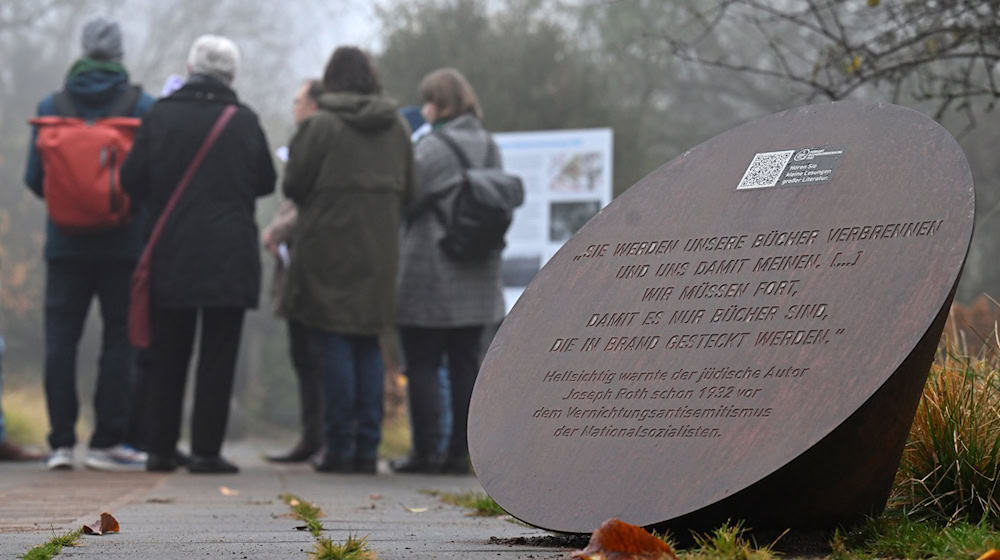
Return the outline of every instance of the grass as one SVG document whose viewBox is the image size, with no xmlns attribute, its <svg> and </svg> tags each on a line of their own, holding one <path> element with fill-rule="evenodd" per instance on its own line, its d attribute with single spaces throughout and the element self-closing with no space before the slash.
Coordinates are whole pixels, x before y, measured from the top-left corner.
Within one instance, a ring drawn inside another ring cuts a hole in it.
<svg viewBox="0 0 1000 560">
<path fill-rule="evenodd" d="M 930 373 L 900 465 L 890 507 L 903 510 L 909 518 L 918 521 L 933 521 L 946 526 L 960 522 L 978 524 L 981 520 L 1000 528 L 1000 371 L 997 356 L 976 358 L 961 356 L 945 343 L 939 351 L 939 356 Z"/>
<path fill-rule="evenodd" d="M 711 532 L 706 534 L 695 534 L 694 539 L 697 545 L 695 549 L 683 552 L 679 557 L 688 560 L 773 560 L 777 558 L 769 546 L 759 547 L 746 538 L 747 531 L 741 523 L 731 524 L 727 522 Z M 663 539 L 669 544 L 674 548 L 668 539 Z"/>
<path fill-rule="evenodd" d="M 48 425 L 47 410 L 41 386 L 15 389 L 8 387 L 4 387 L 2 405 L 6 438 L 21 444 L 42 445 L 45 441 L 45 435 Z"/>
<path fill-rule="evenodd" d="M 25 560 L 48 560 L 54 557 L 60 553 L 63 547 L 75 547 L 82 532 L 81 530 L 75 530 L 60 536 L 55 536 L 46 543 L 31 549 L 22 557 Z"/>
<path fill-rule="evenodd" d="M 328 537 L 321 537 L 322 525 L 318 518 L 326 516 L 319 507 L 292 494 L 283 494 L 279 497 L 287 504 L 295 517 L 305 522 L 306 526 L 316 541 L 315 549 L 310 555 L 318 560 L 375 560 L 376 556 L 369 546 L 366 537 L 357 537 L 350 533 L 344 543 L 336 543 Z"/>
<path fill-rule="evenodd" d="M 476 516 L 490 517 L 507 515 L 507 512 L 500 507 L 494 500 L 482 492 L 473 491 L 469 491 L 461 493 L 451 493 L 432 490 L 423 490 L 422 493 L 439 498 L 442 502 L 467 509 L 471 510 L 471 515 Z"/>
<path fill-rule="evenodd" d="M 934 522 L 914 520 L 902 514 L 890 512 L 851 531 L 835 534 L 831 543 L 833 554 L 829 557 L 833 560 L 891 558 L 947 560 L 960 559 L 975 559 L 991 548 L 1000 548 L 1000 534 L 984 521 L 979 523 L 957 522 L 945 527 Z"/>
<path fill-rule="evenodd" d="M 411 442 L 409 419 L 407 414 L 398 414 L 394 416 L 387 416 L 383 424 L 382 438 L 379 447 L 378 452 L 379 456 L 390 458 L 402 457 L 406 455 L 410 448 Z"/>
<path fill-rule="evenodd" d="M 376 557 L 375 553 L 370 549 L 367 541 L 367 537 L 362 537 L 358 538 L 353 535 L 349 535 L 346 541 L 342 544 L 334 543 L 330 538 L 321 538 L 317 540 L 315 552 L 311 554 L 317 560 L 374 560 Z"/>
</svg>

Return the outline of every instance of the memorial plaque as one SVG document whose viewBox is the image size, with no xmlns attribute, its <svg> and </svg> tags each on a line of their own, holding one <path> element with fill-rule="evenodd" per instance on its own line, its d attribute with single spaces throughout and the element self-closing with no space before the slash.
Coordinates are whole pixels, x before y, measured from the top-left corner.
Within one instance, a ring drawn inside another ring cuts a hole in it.
<svg viewBox="0 0 1000 560">
<path fill-rule="evenodd" d="M 512 309 L 486 355 L 472 398 L 469 426 L 471 458 L 483 487 L 506 511 L 529 524 L 556 531 L 588 533 L 612 516 L 637 525 L 696 527 L 744 518 L 751 527 L 820 527 L 855 521 L 883 509 L 971 238 L 974 208 L 972 176 L 960 147 L 944 129 L 920 113 L 894 105 L 840 102 L 794 109 L 748 123 L 705 142 L 651 173 L 596 215 L 543 268 Z"/>
</svg>

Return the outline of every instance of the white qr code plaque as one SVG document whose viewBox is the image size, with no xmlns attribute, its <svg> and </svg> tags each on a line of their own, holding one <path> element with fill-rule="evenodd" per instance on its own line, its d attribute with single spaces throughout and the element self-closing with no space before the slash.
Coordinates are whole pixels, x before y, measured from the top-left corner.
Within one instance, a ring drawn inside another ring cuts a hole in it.
<svg viewBox="0 0 1000 560">
<path fill-rule="evenodd" d="M 775 187 L 796 150 L 779 151 L 762 153 L 756 153 L 736 189 L 748 189 L 770 187 Z"/>
<path fill-rule="evenodd" d="M 844 146 L 806 148 L 758 153 L 753 158 L 737 186 L 737 190 L 767 188 L 771 187 L 798 186 L 827 182 L 832 178 L 835 169 L 845 152 Z"/>
</svg>

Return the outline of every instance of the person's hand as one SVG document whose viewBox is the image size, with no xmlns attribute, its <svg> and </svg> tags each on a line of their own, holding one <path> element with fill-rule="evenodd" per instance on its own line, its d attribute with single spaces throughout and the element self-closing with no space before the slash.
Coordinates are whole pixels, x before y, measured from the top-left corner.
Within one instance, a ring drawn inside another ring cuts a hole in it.
<svg viewBox="0 0 1000 560">
<path fill-rule="evenodd" d="M 274 239 L 273 233 L 271 229 L 267 229 L 262 232 L 261 237 L 261 242 L 265 249 L 271 254 L 276 257 L 278 257 L 278 245 Z"/>
</svg>

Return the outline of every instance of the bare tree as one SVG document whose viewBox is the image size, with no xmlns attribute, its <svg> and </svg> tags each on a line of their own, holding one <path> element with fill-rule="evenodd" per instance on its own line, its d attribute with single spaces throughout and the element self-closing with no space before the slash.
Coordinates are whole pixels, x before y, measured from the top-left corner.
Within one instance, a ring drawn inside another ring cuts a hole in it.
<svg viewBox="0 0 1000 560">
<path fill-rule="evenodd" d="M 968 126 L 975 126 L 977 112 L 992 110 L 1000 94 L 1000 0 L 914 0 L 896 3 L 873 0 L 715 0 L 689 6 L 685 31 L 666 34 L 650 32 L 665 41 L 665 46 L 678 58 L 699 64 L 779 80 L 799 88 L 809 100 L 846 98 L 866 89 L 873 89 L 899 104 L 930 104 L 930 112 L 940 120 L 948 110 L 964 114 Z M 750 31 L 757 43 L 741 50 L 721 51 L 711 48 L 719 43 L 708 38 Z"/>
</svg>

